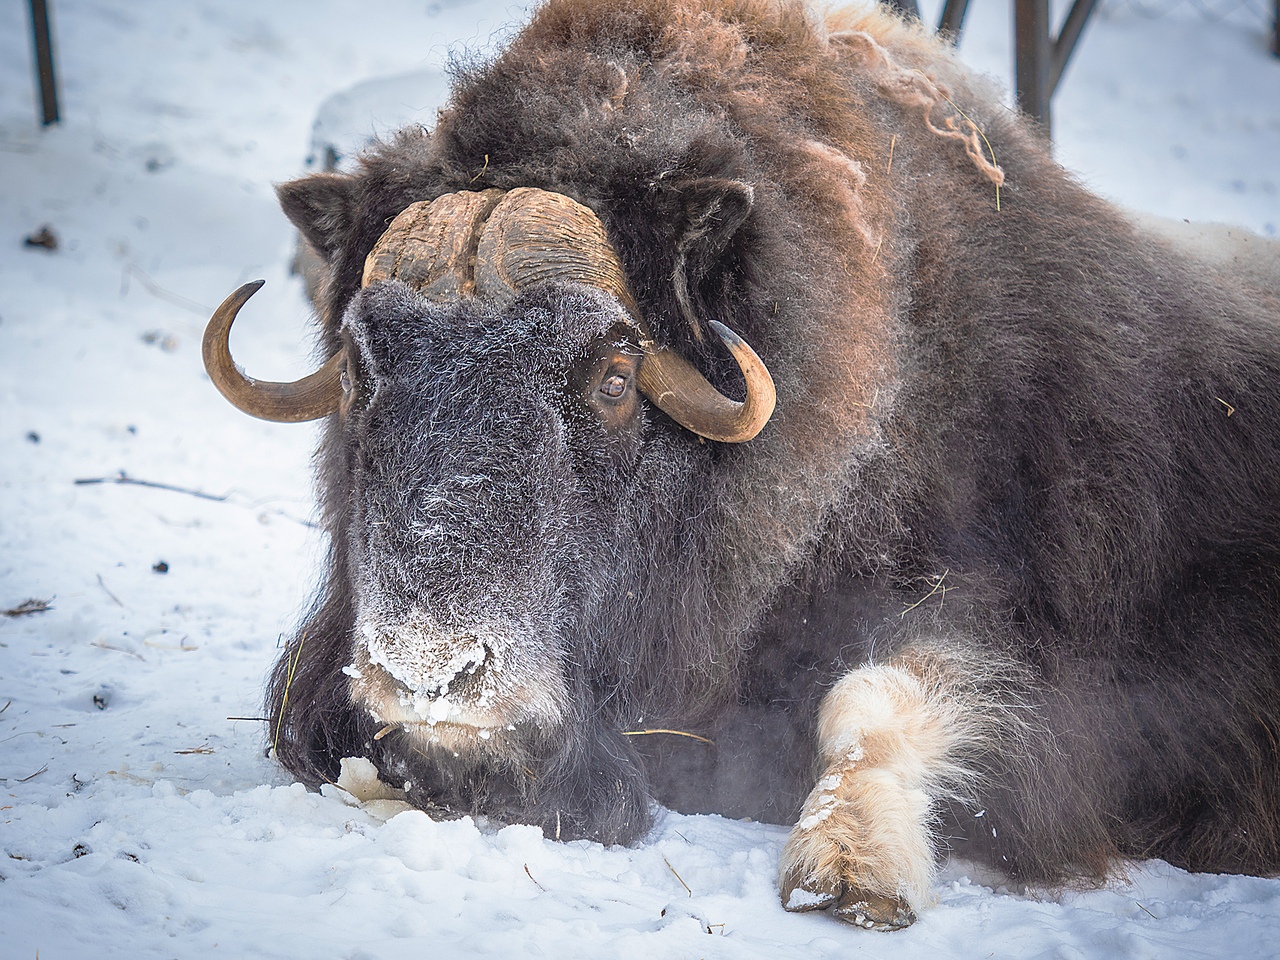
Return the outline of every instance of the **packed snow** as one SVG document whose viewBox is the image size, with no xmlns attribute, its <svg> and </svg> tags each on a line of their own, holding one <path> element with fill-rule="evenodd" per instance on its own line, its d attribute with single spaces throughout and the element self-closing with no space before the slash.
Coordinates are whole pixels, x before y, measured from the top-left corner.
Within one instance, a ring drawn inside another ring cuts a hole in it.
<svg viewBox="0 0 1280 960">
<path fill-rule="evenodd" d="M 61 0 L 53 5 L 64 122 L 46 130 L 37 124 L 25 3 L 0 4 L 0 599 L 0 753 L 0 958 L 159 957 L 807 957 L 1275 957 L 1280 941 L 1280 880 L 1189 874 L 1156 861 L 1135 865 L 1106 889 L 1032 897 L 968 862 L 947 863 L 934 886 L 937 903 L 903 933 L 871 934 L 821 915 L 785 913 L 774 878 L 784 829 L 708 816 L 666 815 L 635 849 L 547 842 L 534 827 L 432 819 L 373 789 L 354 767 L 343 788 L 307 792 L 266 756 L 272 733 L 259 718 L 264 677 L 315 584 L 326 546 L 314 528 L 309 469 L 316 427 L 266 424 L 237 413 L 214 390 L 200 368 L 202 322 L 227 293 L 248 279 L 268 280 L 236 327 L 234 352 L 259 377 L 290 380 L 311 369 L 309 316 L 300 281 L 289 273 L 293 239 L 271 187 L 304 171 L 316 115 L 325 101 L 366 81 L 437 69 L 452 53 L 487 49 L 526 15 L 523 6 L 482 0 L 389 0 L 370 6 L 328 0 Z M 1273 237 L 1280 226 L 1280 61 L 1267 53 L 1270 0 L 1248 0 L 1220 18 L 1175 1 L 1153 20 L 1134 4 L 1112 0 L 1088 28 L 1054 105 L 1057 157 L 1102 195 L 1166 218 L 1228 222 Z M 972 65 L 1009 83 L 1009 3 L 975 4 L 959 53 Z M 381 114 L 354 119 L 371 133 L 408 114 L 431 124 L 435 97 L 412 85 Z"/>
</svg>

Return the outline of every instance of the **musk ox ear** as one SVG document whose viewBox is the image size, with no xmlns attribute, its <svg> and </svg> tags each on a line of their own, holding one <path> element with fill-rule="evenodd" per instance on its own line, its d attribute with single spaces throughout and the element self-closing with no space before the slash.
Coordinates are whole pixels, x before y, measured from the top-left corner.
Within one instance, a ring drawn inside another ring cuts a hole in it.
<svg viewBox="0 0 1280 960">
<path fill-rule="evenodd" d="M 354 224 L 358 186 L 355 178 L 344 174 L 320 173 L 282 184 L 277 187 L 277 193 L 282 209 L 306 240 L 327 263 L 333 263 Z"/>
<path fill-rule="evenodd" d="M 673 221 L 676 225 L 676 255 L 673 277 L 675 295 L 682 314 L 697 338 L 703 339 L 702 325 L 691 294 L 721 259 L 734 236 L 750 214 L 754 203 L 754 188 L 743 181 L 721 178 L 701 178 L 682 183 L 671 189 L 676 206 Z"/>
</svg>

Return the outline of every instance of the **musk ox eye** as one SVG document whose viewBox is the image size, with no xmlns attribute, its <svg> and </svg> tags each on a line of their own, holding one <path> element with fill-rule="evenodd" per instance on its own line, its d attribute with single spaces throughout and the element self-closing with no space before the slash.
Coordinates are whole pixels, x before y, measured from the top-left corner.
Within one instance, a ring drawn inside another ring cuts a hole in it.
<svg viewBox="0 0 1280 960">
<path fill-rule="evenodd" d="M 627 386 L 627 379 L 618 373 L 605 379 L 599 388 L 600 393 L 611 399 L 618 399 L 626 392 Z"/>
<path fill-rule="evenodd" d="M 349 369 L 345 361 L 340 365 L 339 378 L 341 387 L 344 394 L 350 394 L 352 389 L 352 384 Z"/>
</svg>

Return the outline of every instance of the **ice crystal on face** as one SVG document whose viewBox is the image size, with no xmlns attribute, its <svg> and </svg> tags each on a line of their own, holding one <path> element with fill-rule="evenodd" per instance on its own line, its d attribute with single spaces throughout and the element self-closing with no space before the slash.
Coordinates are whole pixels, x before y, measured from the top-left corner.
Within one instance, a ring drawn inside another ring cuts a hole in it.
<svg viewBox="0 0 1280 960">
<path fill-rule="evenodd" d="M 556 659 L 539 653 L 537 636 L 521 621 L 502 618 L 468 623 L 464 630 L 439 619 L 435 611 L 417 609 L 393 615 L 372 602 L 357 615 L 355 663 L 345 673 L 361 684 L 355 688 L 371 713 L 391 714 L 419 727 L 421 737 L 440 723 L 473 728 L 478 739 L 490 740 L 494 729 L 514 729 L 516 724 L 536 717 L 546 727 L 559 722 L 563 715 L 563 679 Z"/>
<path fill-rule="evenodd" d="M 394 678 L 416 693 L 431 693 L 444 697 L 458 677 L 473 676 L 483 665 L 490 672 L 500 670 L 502 664 L 490 651 L 502 648 L 498 642 L 488 643 L 478 635 L 462 638 L 444 634 L 428 625 L 410 621 L 379 629 L 366 619 L 361 628 L 370 661 L 382 667 Z"/>
</svg>

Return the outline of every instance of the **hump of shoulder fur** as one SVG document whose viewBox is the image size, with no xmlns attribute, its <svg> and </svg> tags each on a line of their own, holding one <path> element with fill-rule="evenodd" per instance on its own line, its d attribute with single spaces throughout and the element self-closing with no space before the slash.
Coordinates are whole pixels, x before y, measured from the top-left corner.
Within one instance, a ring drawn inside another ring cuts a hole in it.
<svg viewBox="0 0 1280 960">
<path fill-rule="evenodd" d="M 712 29 L 726 30 L 745 43 L 762 47 L 829 49 L 830 41 L 848 32 L 863 32 L 913 66 L 940 65 L 950 72 L 961 73 L 950 44 L 927 30 L 919 21 L 904 17 L 884 5 L 868 0 L 843 7 L 823 10 L 802 0 L 549 0 L 536 10 L 531 22 L 518 39 L 533 45 L 572 46 L 592 41 L 610 40 L 627 46 L 657 48 L 664 46 L 664 39 Z"/>
<path fill-rule="evenodd" d="M 899 64 L 908 70 L 919 71 L 965 100 L 996 104 L 1002 101 L 1001 89 L 995 81 L 975 73 L 958 59 L 955 49 L 945 38 L 929 30 L 918 20 L 904 17 L 881 3 L 872 2 L 865 5 L 853 5 L 832 10 L 827 13 L 822 24 L 827 42 L 838 49 L 851 35 L 864 34 Z"/>
</svg>

